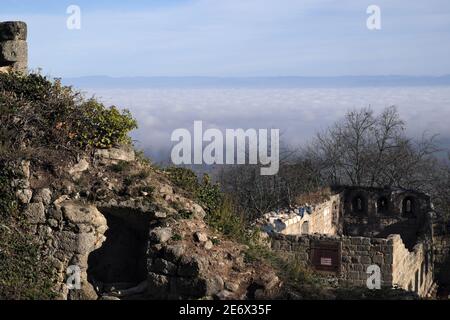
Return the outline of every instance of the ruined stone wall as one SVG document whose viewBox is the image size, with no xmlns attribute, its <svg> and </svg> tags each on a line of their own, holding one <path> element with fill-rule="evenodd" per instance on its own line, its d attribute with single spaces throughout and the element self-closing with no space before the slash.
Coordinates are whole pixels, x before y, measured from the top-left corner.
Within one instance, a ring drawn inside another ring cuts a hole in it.
<svg viewBox="0 0 450 320">
<path fill-rule="evenodd" d="M 343 195 L 343 206 L 344 218 L 341 222 L 344 235 L 385 238 L 392 234 L 399 234 L 410 251 L 419 240 L 417 235 L 431 235 L 430 220 L 429 212 L 432 212 L 430 197 L 422 193 L 405 190 L 396 190 L 372 188 L 360 188 L 355 187 L 344 190 Z M 406 206 L 406 202 L 409 202 L 409 206 Z"/>
<path fill-rule="evenodd" d="M 329 200 L 314 206 L 311 214 L 305 213 L 303 217 L 298 216 L 293 219 L 291 219 L 284 221 L 286 228 L 279 233 L 286 235 L 319 234 L 332 235 L 336 235 L 339 229 L 340 209 L 340 195 L 332 195 Z M 305 224 L 309 225 L 306 228 Z"/>
<path fill-rule="evenodd" d="M 361 237 L 330 237 L 318 235 L 300 236 L 289 236 L 277 234 L 272 236 L 272 249 L 282 254 L 287 258 L 295 258 L 305 266 L 313 267 L 313 252 L 318 243 L 324 244 L 331 243 L 337 244 L 339 251 L 339 269 L 336 275 L 341 281 L 351 285 L 360 286 L 365 286 L 368 278 L 367 270 L 370 265 L 378 265 L 381 270 L 381 285 L 391 287 L 393 279 L 393 241 L 389 239 L 377 239 Z"/>
<path fill-rule="evenodd" d="M 394 235 L 389 238 L 393 241 L 394 258 L 393 263 L 393 283 L 399 287 L 409 291 L 413 291 L 422 296 L 426 296 L 433 285 L 433 265 L 431 261 L 430 256 L 425 243 L 420 243 L 415 246 L 412 252 L 407 249 L 399 235 Z"/>
<path fill-rule="evenodd" d="M 367 273 L 369 266 L 376 265 L 381 269 L 381 286 L 386 287 L 399 287 L 409 291 L 414 291 L 421 296 L 426 296 L 434 284 L 431 258 L 426 256 L 427 251 L 424 243 L 417 244 L 412 253 L 407 249 L 399 235 L 392 235 L 386 239 L 376 238 L 342 236 L 343 237 L 330 237 L 317 235 L 301 236 L 289 236 L 277 234 L 272 236 L 271 248 L 288 258 L 294 258 L 305 266 L 316 268 L 313 259 L 314 251 L 318 244 L 336 243 L 339 251 L 339 270 L 335 274 L 341 281 L 351 285 L 366 287 L 370 274 Z"/>
<path fill-rule="evenodd" d="M 443 221 L 440 221 L 435 223 L 433 227 L 433 244 L 434 266 L 435 276 L 439 283 L 445 286 L 450 286 L 450 224 Z"/>
<path fill-rule="evenodd" d="M 27 41 L 27 25 L 23 22 L 13 21 L 15 22 L 0 22 L 0 72 L 13 72 L 26 73 L 28 66 L 28 49 L 26 39 Z"/>
<path fill-rule="evenodd" d="M 331 235 L 336 235 L 338 231 L 338 225 L 339 215 L 340 195 L 332 195 L 329 200 L 321 204 L 316 206 L 311 218 L 312 233 L 317 233 Z"/>
</svg>

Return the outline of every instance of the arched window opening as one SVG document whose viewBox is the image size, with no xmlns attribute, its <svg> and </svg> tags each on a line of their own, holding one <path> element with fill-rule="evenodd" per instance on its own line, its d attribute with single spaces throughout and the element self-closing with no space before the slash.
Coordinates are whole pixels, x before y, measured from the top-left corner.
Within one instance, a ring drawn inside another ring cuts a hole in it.
<svg viewBox="0 0 450 320">
<path fill-rule="evenodd" d="M 359 214 L 363 214 L 367 212 L 367 202 L 364 197 L 360 196 L 356 196 L 352 201 L 353 213 Z"/>
<path fill-rule="evenodd" d="M 416 203 L 414 198 L 410 197 L 406 197 L 403 201 L 402 206 L 402 210 L 403 214 L 408 216 L 415 215 L 416 211 Z"/>
<path fill-rule="evenodd" d="M 377 202 L 377 213 L 384 214 L 388 213 L 389 207 L 389 203 L 387 198 L 385 197 L 380 197 Z"/>
</svg>

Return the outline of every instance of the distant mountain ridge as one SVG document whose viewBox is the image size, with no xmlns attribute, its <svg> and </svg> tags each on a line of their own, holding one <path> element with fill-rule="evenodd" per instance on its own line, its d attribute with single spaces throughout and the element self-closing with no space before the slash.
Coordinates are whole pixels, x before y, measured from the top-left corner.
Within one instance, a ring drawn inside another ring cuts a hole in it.
<svg viewBox="0 0 450 320">
<path fill-rule="evenodd" d="M 302 87 L 306 88 L 349 87 L 379 87 L 412 86 L 450 86 L 450 75 L 438 76 L 409 76 L 388 75 L 384 76 L 350 76 L 328 77 L 303 77 L 299 76 L 273 77 L 203 77 L 199 76 L 187 77 L 119 77 L 101 76 L 69 77 L 61 79 L 63 83 L 69 85 L 73 85 L 77 87 L 102 88 L 145 88 L 184 87 L 188 88 L 203 87 L 238 87 L 261 88 L 291 88 Z"/>
</svg>

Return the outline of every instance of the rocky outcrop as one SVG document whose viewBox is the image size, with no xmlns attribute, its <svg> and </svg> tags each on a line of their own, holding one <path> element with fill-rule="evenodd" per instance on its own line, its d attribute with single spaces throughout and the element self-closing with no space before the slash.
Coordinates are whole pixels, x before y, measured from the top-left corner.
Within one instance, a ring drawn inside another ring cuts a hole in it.
<svg viewBox="0 0 450 320">
<path fill-rule="evenodd" d="M 21 205 L 21 213 L 26 219 L 30 231 L 41 244 L 43 255 L 51 264 L 55 274 L 55 286 L 59 299 L 99 299 L 106 300 L 129 299 L 238 299 L 267 297 L 277 291 L 281 283 L 270 268 L 260 263 L 246 263 L 244 258 L 246 247 L 225 239 L 204 222 L 205 212 L 200 205 L 180 194 L 176 193 L 165 175 L 149 166 L 135 160 L 134 151 L 128 147 L 118 147 L 107 151 L 100 150 L 73 160 L 63 162 L 51 172 L 28 161 L 18 163 L 21 178 L 13 182 L 17 187 L 16 195 Z"/>
</svg>

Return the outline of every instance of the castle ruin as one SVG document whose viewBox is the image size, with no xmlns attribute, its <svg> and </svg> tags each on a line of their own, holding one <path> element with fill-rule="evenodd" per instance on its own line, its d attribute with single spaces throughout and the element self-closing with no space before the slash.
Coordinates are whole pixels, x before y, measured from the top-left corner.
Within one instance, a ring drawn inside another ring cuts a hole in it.
<svg viewBox="0 0 450 320">
<path fill-rule="evenodd" d="M 374 267 L 380 271 L 380 283 L 382 287 L 399 288 L 416 293 L 419 297 L 426 297 L 435 294 L 436 286 L 434 279 L 433 234 L 433 220 L 435 213 L 429 196 L 419 192 L 401 189 L 352 187 L 335 187 L 321 193 L 320 198 L 293 209 L 269 213 L 265 215 L 261 224 L 270 237 L 272 249 L 288 256 L 295 257 L 305 265 L 329 277 L 336 277 L 340 283 L 365 287 Z"/>
</svg>

